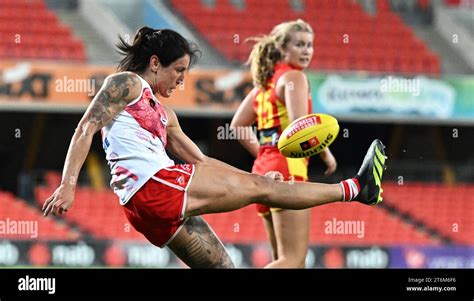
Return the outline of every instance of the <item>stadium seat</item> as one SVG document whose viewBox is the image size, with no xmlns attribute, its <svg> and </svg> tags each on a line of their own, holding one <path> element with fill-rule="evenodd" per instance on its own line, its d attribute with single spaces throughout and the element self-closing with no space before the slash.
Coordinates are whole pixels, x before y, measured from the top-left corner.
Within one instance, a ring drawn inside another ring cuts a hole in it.
<svg viewBox="0 0 474 301">
<path fill-rule="evenodd" d="M 424 43 L 416 37 L 411 29 L 402 21 L 400 17 L 391 11 L 389 0 L 380 0 L 376 3 L 378 12 L 375 16 L 371 16 L 362 9 L 359 4 L 349 0 L 334 0 L 302 1 L 305 11 L 293 11 L 287 0 L 270 1 L 252 0 L 245 0 L 245 8 L 241 11 L 237 9 L 227 0 L 216 1 L 215 7 L 211 7 L 200 1 L 174 0 L 170 2 L 173 8 L 187 19 L 189 23 L 208 40 L 210 44 L 225 56 L 228 60 L 242 63 L 248 57 L 250 46 L 244 47 L 245 43 L 235 44 L 232 37 L 235 33 L 235 27 L 241 32 L 243 42 L 246 37 L 270 32 L 271 28 L 280 22 L 300 18 L 308 21 L 316 32 L 315 39 L 316 50 L 314 59 L 319 61 L 311 64 L 310 68 L 324 70 L 363 70 L 371 72 L 395 72 L 407 74 L 415 74 L 424 73 L 436 75 L 441 72 L 439 58 L 436 54 L 432 53 Z M 347 52 L 342 51 L 332 52 L 331 57 L 323 55 L 319 58 L 316 53 L 330 47 L 337 49 L 348 48 Z M 378 53 L 375 60 L 366 59 L 365 52 L 371 53 L 376 46 L 386 52 Z M 348 53 L 354 56 L 350 61 L 344 61 Z M 342 44 L 344 34 L 349 39 L 349 43 Z M 410 50 L 407 56 L 405 51 L 400 51 L 401 48 Z M 382 59 L 387 59 L 390 63 L 385 63 Z M 429 54 L 430 60 L 424 59 Z M 270 14 L 268 7 L 272 7 Z M 415 54 L 415 59 L 410 58 Z"/>
<path fill-rule="evenodd" d="M 23 58 L 34 59 L 47 59 L 84 61 L 86 57 L 83 43 L 75 38 L 69 28 L 61 23 L 54 11 L 48 9 L 43 0 L 25 0 L 4 1 L 0 1 L 0 47 L 11 48 L 15 49 L 11 51 L 0 51 L 0 59 L 8 58 L 19 59 Z M 73 45 L 75 49 L 71 50 L 69 45 Z M 54 46 L 50 51 L 47 46 Z M 39 45 L 43 47 L 34 47 Z"/>
<path fill-rule="evenodd" d="M 441 241 L 432 237 L 425 231 L 421 231 L 412 224 L 380 207 L 369 207 L 356 203 L 347 204 L 337 203 L 311 209 L 311 225 L 310 240 L 312 244 L 333 245 L 381 245 L 385 246 L 409 244 L 438 245 Z M 471 219 L 470 213 L 474 208 L 474 185 L 466 185 L 455 188 L 433 184 L 410 183 L 400 186 L 384 182 L 385 203 L 395 207 L 400 214 L 408 214 L 417 222 L 425 225 L 452 239 L 457 244 L 473 244 L 474 223 Z M 109 190 L 95 190 L 85 187 L 79 187 L 76 192 L 75 208 L 62 217 L 89 233 L 100 239 L 146 240 L 143 236 L 134 230 L 128 223 L 115 195 Z M 261 219 L 257 216 L 254 206 L 249 206 L 233 212 L 205 215 L 204 217 L 223 241 L 227 243 L 249 243 L 266 242 L 267 238 Z M 364 232 L 362 236 L 355 233 L 327 233 L 327 227 L 336 221 L 357 222 L 364 222 Z M 34 190 L 39 207 L 54 190 L 54 186 L 39 186 Z M 49 174 L 49 183 L 53 184 L 57 181 L 54 174 Z M 0 194 L 0 200 L 6 199 L 5 194 Z M 8 206 L 9 210 L 18 210 L 12 206 Z"/>
<path fill-rule="evenodd" d="M 377 207 L 368 207 L 357 203 L 345 204 L 338 203 L 318 207 L 311 209 L 310 243 L 321 245 L 386 245 L 414 244 L 433 245 L 439 244 L 439 241 L 420 231 L 413 226 Z M 225 213 L 204 215 L 204 217 L 213 228 L 218 236 L 225 242 L 232 243 L 254 243 L 268 241 L 261 218 L 257 216 L 254 206 L 248 206 L 236 211 Z M 338 234 L 334 233 L 327 233 L 326 226 L 334 221 L 364 222 L 364 234 L 359 236 L 355 233 Z"/>
<path fill-rule="evenodd" d="M 39 208 L 30 206 L 27 202 L 14 196 L 13 194 L 4 191 L 0 191 L 0 213 L 0 220 L 13 222 L 33 222 L 37 224 L 37 234 L 31 233 L 2 233 L 2 238 L 20 240 L 25 240 L 33 238 L 40 241 L 53 240 L 76 240 L 81 238 L 81 233 L 52 218 L 44 218 Z M 37 235 L 37 237 L 32 237 L 32 235 Z"/>
<path fill-rule="evenodd" d="M 384 185 L 385 202 L 393 206 L 403 213 L 407 214 L 416 220 L 423 223 L 459 244 L 474 244 L 474 224 L 472 220 L 472 214 L 474 205 L 474 185 L 470 185 L 464 184 L 455 186 L 451 186 L 435 183 L 436 184 L 416 183 L 407 183 L 402 186 L 391 184 Z"/>
<path fill-rule="evenodd" d="M 357 245 L 392 245 L 409 244 L 414 243 L 428 245 L 438 244 L 439 242 L 433 239 L 425 233 L 419 231 L 412 225 L 408 224 L 384 210 L 378 207 L 370 207 L 357 203 L 345 204 L 337 203 L 318 207 L 312 209 L 311 230 L 311 242 L 319 244 L 337 244 L 342 245 L 346 244 Z M 364 231 L 362 235 L 352 232 L 342 234 L 332 233 L 327 227 L 337 223 L 346 222 L 364 223 Z"/>
<path fill-rule="evenodd" d="M 116 239 L 138 241 L 146 240 L 140 233 L 136 232 L 128 222 L 116 196 L 111 190 L 96 190 L 86 187 L 77 187 L 75 197 L 74 209 L 61 217 L 76 225 L 86 232 L 100 239 Z M 35 189 L 35 196 L 39 206 L 50 194 L 54 193 L 55 186 L 37 186 Z"/>
</svg>

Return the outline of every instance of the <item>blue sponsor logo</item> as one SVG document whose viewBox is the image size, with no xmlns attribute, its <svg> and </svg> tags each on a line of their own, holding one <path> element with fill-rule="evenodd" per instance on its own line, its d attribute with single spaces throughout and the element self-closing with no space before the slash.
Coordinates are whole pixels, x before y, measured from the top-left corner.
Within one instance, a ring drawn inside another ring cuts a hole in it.
<svg viewBox="0 0 474 301">
<path fill-rule="evenodd" d="M 103 144 L 103 145 L 104 150 L 108 150 L 107 149 L 110 145 L 110 144 L 107 138 L 105 138 Z"/>
</svg>

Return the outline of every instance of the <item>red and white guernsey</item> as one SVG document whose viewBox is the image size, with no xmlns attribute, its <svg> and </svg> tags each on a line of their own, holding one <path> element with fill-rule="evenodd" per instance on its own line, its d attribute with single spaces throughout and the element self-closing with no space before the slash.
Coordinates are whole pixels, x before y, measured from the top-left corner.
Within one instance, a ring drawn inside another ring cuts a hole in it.
<svg viewBox="0 0 474 301">
<path fill-rule="evenodd" d="M 142 84 L 142 91 L 139 97 L 130 103 L 106 126 L 101 129 L 103 146 L 111 172 L 112 177 L 110 185 L 114 192 L 119 197 L 121 206 L 126 204 L 131 197 L 154 175 L 161 169 L 176 164 L 168 156 L 165 150 L 166 142 L 167 115 L 163 106 L 153 94 L 149 85 L 143 78 L 139 77 Z"/>
</svg>

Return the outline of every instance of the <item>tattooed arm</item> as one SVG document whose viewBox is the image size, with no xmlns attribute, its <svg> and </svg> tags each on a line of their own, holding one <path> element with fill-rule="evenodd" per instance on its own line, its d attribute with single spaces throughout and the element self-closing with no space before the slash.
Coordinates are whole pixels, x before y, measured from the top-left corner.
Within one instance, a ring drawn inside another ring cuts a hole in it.
<svg viewBox="0 0 474 301">
<path fill-rule="evenodd" d="M 111 122 L 116 115 L 125 108 L 125 106 L 140 95 L 141 85 L 139 78 L 136 74 L 128 72 L 123 72 L 108 76 L 102 87 L 92 101 L 79 123 L 71 140 L 66 157 L 61 184 L 56 190 L 45 202 L 43 206 L 44 216 L 46 216 L 50 213 L 57 214 L 61 214 L 72 207 L 76 183 L 80 170 L 86 158 L 90 148 L 94 134 L 104 126 Z"/>
</svg>

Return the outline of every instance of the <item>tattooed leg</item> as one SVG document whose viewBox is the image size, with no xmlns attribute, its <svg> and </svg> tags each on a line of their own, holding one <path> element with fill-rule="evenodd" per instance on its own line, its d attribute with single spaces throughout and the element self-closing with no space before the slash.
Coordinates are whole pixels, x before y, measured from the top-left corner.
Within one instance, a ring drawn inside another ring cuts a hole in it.
<svg viewBox="0 0 474 301">
<path fill-rule="evenodd" d="M 208 224 L 202 217 L 196 216 L 188 219 L 188 220 L 176 237 L 167 246 L 187 265 L 192 268 L 235 268 L 230 257 L 219 239 Z"/>
</svg>

